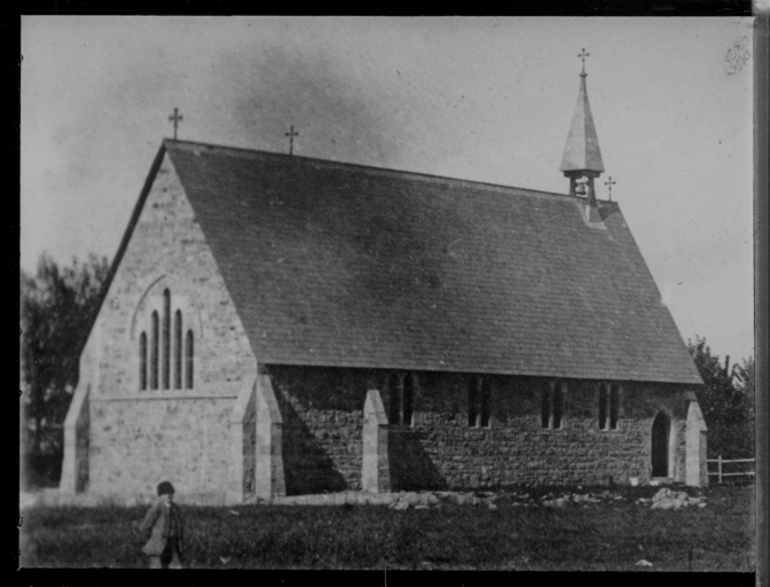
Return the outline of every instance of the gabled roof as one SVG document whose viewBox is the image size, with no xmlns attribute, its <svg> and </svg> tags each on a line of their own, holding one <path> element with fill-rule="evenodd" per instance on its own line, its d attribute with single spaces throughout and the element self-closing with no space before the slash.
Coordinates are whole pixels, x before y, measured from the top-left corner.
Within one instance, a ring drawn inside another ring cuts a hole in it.
<svg viewBox="0 0 770 587">
<path fill-rule="evenodd" d="M 561 195 L 300 157 L 167 140 L 164 144 L 216 260 L 258 360 L 264 363 L 393 368 L 701 384 L 697 371 L 616 204 L 600 203 L 606 231 L 588 227 L 582 219 L 580 199 Z"/>
<path fill-rule="evenodd" d="M 589 103 L 586 86 L 586 80 L 587 74 L 581 73 L 580 88 L 571 126 L 568 135 L 561 165 L 560 170 L 564 172 L 575 171 L 586 171 L 603 172 L 604 168 L 596 131 Z"/>
</svg>

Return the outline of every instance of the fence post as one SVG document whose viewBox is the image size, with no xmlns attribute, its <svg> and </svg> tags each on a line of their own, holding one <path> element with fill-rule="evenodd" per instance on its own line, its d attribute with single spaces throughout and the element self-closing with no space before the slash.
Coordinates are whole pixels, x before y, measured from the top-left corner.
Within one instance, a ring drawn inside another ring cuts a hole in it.
<svg viewBox="0 0 770 587">
<path fill-rule="evenodd" d="M 722 485 L 722 458 L 720 454 L 718 457 L 718 483 Z"/>
</svg>

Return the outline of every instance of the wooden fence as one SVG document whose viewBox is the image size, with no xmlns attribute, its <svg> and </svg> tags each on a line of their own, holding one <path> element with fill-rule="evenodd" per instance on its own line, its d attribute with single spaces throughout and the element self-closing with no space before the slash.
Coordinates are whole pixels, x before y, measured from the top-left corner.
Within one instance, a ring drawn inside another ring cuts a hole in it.
<svg viewBox="0 0 770 587">
<path fill-rule="evenodd" d="M 755 458 L 743 459 L 732 459 L 730 460 L 724 459 L 720 456 L 716 459 L 707 459 L 707 463 L 717 463 L 717 470 L 707 472 L 711 476 L 717 476 L 720 484 L 723 482 L 723 478 L 728 477 L 753 476 L 755 475 L 755 471 L 724 472 L 723 467 L 730 464 L 737 463 L 755 463 Z"/>
</svg>

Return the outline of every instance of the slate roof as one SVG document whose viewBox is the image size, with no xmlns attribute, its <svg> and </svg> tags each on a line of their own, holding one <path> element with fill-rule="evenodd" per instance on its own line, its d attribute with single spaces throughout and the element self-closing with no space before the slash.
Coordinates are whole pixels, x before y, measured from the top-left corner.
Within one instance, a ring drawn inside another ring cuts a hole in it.
<svg viewBox="0 0 770 587">
<path fill-rule="evenodd" d="M 616 203 L 601 203 L 606 230 L 588 227 L 581 217 L 582 201 L 569 196 L 286 155 L 167 140 L 164 144 L 219 267 L 258 361 L 265 363 L 388 368 L 702 384 L 679 333 Z"/>
</svg>

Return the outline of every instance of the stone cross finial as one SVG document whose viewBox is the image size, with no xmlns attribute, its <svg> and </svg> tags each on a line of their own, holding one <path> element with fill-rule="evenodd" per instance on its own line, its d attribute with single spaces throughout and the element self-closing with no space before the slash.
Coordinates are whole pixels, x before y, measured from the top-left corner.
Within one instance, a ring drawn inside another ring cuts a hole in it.
<svg viewBox="0 0 770 587">
<path fill-rule="evenodd" d="M 591 55 L 587 52 L 586 52 L 585 48 L 582 48 L 580 53 L 577 56 L 581 58 L 582 64 L 582 68 L 581 75 L 585 76 L 586 75 L 585 70 L 585 58 Z"/>
<path fill-rule="evenodd" d="M 612 186 L 616 184 L 617 182 L 612 180 L 612 176 L 608 176 L 608 181 L 605 182 L 604 185 L 608 186 L 609 194 L 609 201 L 612 201 Z"/>
<path fill-rule="evenodd" d="M 174 140 L 177 140 L 177 133 L 178 123 L 183 120 L 183 116 L 178 113 L 178 108 L 175 107 L 173 115 L 169 116 L 169 121 L 173 122 L 174 132 Z"/>
<path fill-rule="evenodd" d="M 290 138 L 290 149 L 289 154 L 292 155 L 293 153 L 293 138 L 299 134 L 299 133 L 295 131 L 293 125 L 290 128 L 290 132 L 285 133 L 285 137 L 286 136 Z"/>
</svg>

